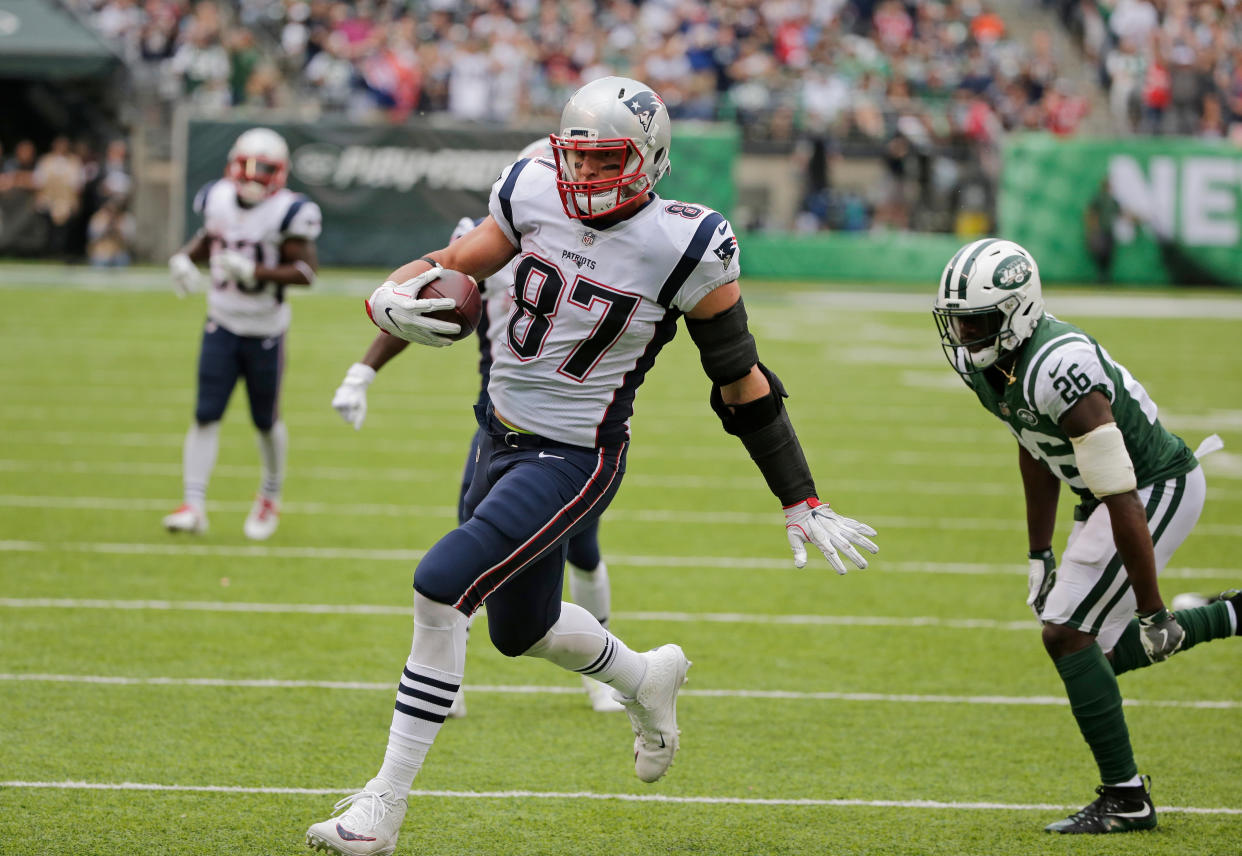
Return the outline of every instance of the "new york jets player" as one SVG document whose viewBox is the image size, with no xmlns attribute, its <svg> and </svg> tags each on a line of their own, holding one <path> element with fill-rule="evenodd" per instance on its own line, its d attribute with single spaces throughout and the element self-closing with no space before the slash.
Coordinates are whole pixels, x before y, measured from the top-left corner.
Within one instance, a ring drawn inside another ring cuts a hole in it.
<svg viewBox="0 0 1242 856">
<path fill-rule="evenodd" d="M 288 439 L 286 427 L 279 417 L 279 390 L 284 367 L 284 339 L 292 314 L 284 293 L 287 286 L 310 286 L 318 270 L 315 241 L 321 231 L 321 211 L 313 201 L 284 187 L 289 161 L 287 143 L 271 129 L 253 128 L 240 135 L 230 151 L 225 177 L 201 188 L 194 201 L 194 210 L 203 216 L 204 226 L 168 261 L 173 282 L 179 296 L 198 289 L 202 279 L 197 265 L 206 261 L 210 270 L 207 310 L 199 361 L 195 419 L 186 437 L 183 454 L 183 504 L 162 520 L 169 532 L 206 533 L 209 524 L 205 508 L 207 486 L 217 455 L 219 425 L 238 378 L 245 378 L 251 417 L 257 431 L 262 473 L 259 490 L 243 528 L 246 537 L 258 540 L 269 538 L 277 529 Z"/>
<path fill-rule="evenodd" d="M 1198 643 L 1237 634 L 1242 597 L 1174 613 L 1165 608 L 1156 577 L 1195 526 L 1205 501 L 1205 480 L 1194 453 L 1159 423 L 1156 406 L 1140 383 L 1097 342 L 1077 327 L 1045 314 L 1037 263 L 1026 250 L 1011 241 L 984 238 L 960 249 L 943 270 L 933 307 L 946 357 L 987 410 L 1003 422 L 1017 439 L 1019 468 L 1024 485 L 1029 546 L 1029 603 L 1042 623 L 1042 641 L 1066 687 L 1072 711 L 1101 771 L 1097 799 L 1070 817 L 1046 826 L 1047 832 L 1099 834 L 1156 827 L 1149 777 L 1138 775 L 1115 676 L 1163 660 Z M 1067 484 L 1080 499 L 1059 568 L 1051 547 L 1061 483 Z"/>
<path fill-rule="evenodd" d="M 430 548 L 414 572 L 414 640 L 400 682 L 384 765 L 362 791 L 338 803 L 344 814 L 309 827 L 308 845 L 351 856 L 392 853 L 411 786 L 459 685 L 464 666 L 466 618 L 486 600 L 491 640 L 503 654 L 538 657 L 613 686 L 631 721 L 636 775 L 648 783 L 664 776 L 678 747 L 676 698 L 691 663 L 674 643 L 638 654 L 600 624 L 586 609 L 560 600 L 565 540 L 604 511 L 623 478 L 634 394 L 683 315 L 711 384 L 710 402 L 728 432 L 738 435 L 785 509 L 787 534 L 799 568 L 806 563 L 806 543 L 811 542 L 840 573 L 846 571 L 838 549 L 860 568 L 867 565 L 856 546 L 874 552 L 873 529 L 836 513 L 816 498 L 816 487 L 783 404 L 784 390 L 776 375 L 759 363 L 738 287 L 737 244 L 727 220 L 703 206 L 660 199 L 653 188 L 669 167 L 671 128 L 667 109 L 649 86 L 628 78 L 608 77 L 586 84 L 567 103 L 552 142 L 556 160 L 520 160 L 504 171 L 491 192 L 490 216 L 461 240 L 397 269 L 367 302 L 372 321 L 393 336 L 430 345 L 445 345 L 443 322 L 423 316 L 439 304 L 412 296 L 444 267 L 484 279 L 516 258 L 513 310 L 491 369 L 479 462 L 466 498 L 470 519 Z"/>
<path fill-rule="evenodd" d="M 597 518 L 569 539 L 567 546 L 570 597 L 573 602 L 587 609 L 604 627 L 608 626 L 611 602 L 608 570 L 602 558 L 598 537 L 599 527 Z M 476 331 L 480 354 L 479 367 L 482 383 L 475 406 L 476 411 L 483 412 L 488 404 L 487 387 L 495 347 L 502 346 L 509 315 L 513 307 L 513 268 L 511 264 L 479 283 L 483 298 L 483 316 Z M 346 422 L 360 429 L 367 413 L 367 390 L 379 370 L 409 345 L 407 341 L 380 331 L 360 361 L 352 365 L 334 395 L 332 405 Z M 593 710 L 600 712 L 618 712 L 623 709 L 607 685 L 583 674 L 582 680 Z M 483 431 L 480 426 L 472 438 L 463 472 L 458 504 L 458 524 L 466 521 L 465 497 L 473 476 Z M 545 137 L 526 147 L 518 157 L 552 157 L 552 150 Z M 464 688 L 459 690 L 447 715 L 456 718 L 465 717 Z M 460 220 L 450 239 L 450 243 L 464 236 L 478 224 L 467 217 Z"/>
</svg>

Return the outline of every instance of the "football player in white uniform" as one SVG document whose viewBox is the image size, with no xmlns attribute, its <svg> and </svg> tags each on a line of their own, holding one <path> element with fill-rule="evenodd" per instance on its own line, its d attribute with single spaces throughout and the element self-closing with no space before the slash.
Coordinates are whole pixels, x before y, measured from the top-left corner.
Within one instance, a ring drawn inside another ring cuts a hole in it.
<svg viewBox="0 0 1242 856">
<path fill-rule="evenodd" d="M 1208 605 L 1170 613 L 1161 596 L 1157 576 L 1196 525 L 1205 501 L 1205 481 L 1195 453 L 1159 423 L 1156 406 L 1142 385 L 1086 332 L 1045 313 L 1038 268 L 1030 254 L 1014 242 L 989 238 L 966 245 L 947 263 L 933 307 L 945 354 L 984 407 L 1007 426 L 1018 442 L 1018 464 L 1024 487 L 1029 548 L 1028 602 L 1041 622 L 1043 643 L 1065 685 L 1073 715 L 1096 761 L 1102 781 L 1097 799 L 1073 815 L 1046 826 L 1048 832 L 1098 834 L 1155 828 L 1157 821 L 1146 775 L 1140 777 L 1131 746 L 1116 675 L 1161 661 L 1196 644 L 1237 634 L 1242 597 L 1236 590 Z M 1080 500 L 1059 568 L 1051 548 L 1061 483 L 1067 484 Z M 1218 447 L 1215 435 L 1200 447 L 1200 454 Z"/>
<path fill-rule="evenodd" d="M 277 529 L 288 439 L 286 427 L 279 417 L 279 394 L 284 365 L 284 339 L 292 316 L 284 289 L 313 284 L 318 266 L 315 242 L 321 230 L 322 215 L 317 203 L 284 187 L 290 161 L 286 140 L 268 128 L 253 128 L 240 135 L 230 151 L 225 177 L 201 188 L 194 201 L 194 210 L 203 216 L 204 226 L 168 261 L 173 283 L 180 296 L 198 289 L 202 279 L 197 265 L 206 262 L 210 271 L 207 310 L 199 361 L 195 420 L 187 434 L 183 455 L 183 504 L 162 520 L 168 531 L 202 534 L 209 527 L 205 507 L 207 486 L 217 455 L 219 426 L 237 379 L 244 377 L 261 459 L 261 486 L 242 530 L 255 541 L 269 538 Z"/>
<path fill-rule="evenodd" d="M 604 627 L 608 626 L 611 605 L 609 573 L 600 552 L 598 518 L 570 539 L 567 546 L 570 597 L 573 602 L 587 609 Z M 483 315 L 476 332 L 480 350 L 479 369 L 482 383 L 475 407 L 477 413 L 484 413 L 488 402 L 487 387 L 495 347 L 503 346 L 509 315 L 513 307 L 513 267 L 511 263 L 479 283 L 483 300 Z M 360 362 L 351 365 L 332 399 L 332 405 L 346 422 L 360 429 L 367 412 L 367 390 L 381 368 L 409 345 L 407 341 L 379 331 Z M 607 685 L 583 674 L 582 680 L 593 710 L 605 713 L 623 710 Z M 465 523 L 465 497 L 473 476 L 483 430 L 480 426 L 472 438 L 463 472 L 458 505 L 458 523 Z M 554 157 L 547 138 L 542 138 L 523 149 L 518 158 Z M 480 222 L 464 216 L 452 234 L 450 242 L 463 237 Z M 447 715 L 454 718 L 465 717 L 464 688 L 459 691 Z"/>
<path fill-rule="evenodd" d="M 842 574 L 841 550 L 860 569 L 867 564 L 857 547 L 875 553 L 874 530 L 822 504 L 783 402 L 785 391 L 775 374 L 759 363 L 738 285 L 737 243 L 725 217 L 702 206 L 660 199 L 653 188 L 668 170 L 672 126 L 659 96 L 640 81 L 609 76 L 582 87 L 563 109 L 560 132 L 551 137 L 555 161 L 521 159 L 505 170 L 492 189 L 489 217 L 459 241 L 401 267 L 369 298 L 367 310 L 375 323 L 391 335 L 432 346 L 447 345 L 445 322 L 425 316 L 440 304 L 416 296 L 444 267 L 484 279 L 516 259 L 513 308 L 492 366 L 479 460 L 466 500 L 470 518 L 428 550 L 414 574 L 414 640 L 401 677 L 383 766 L 362 791 L 337 803 L 342 815 L 309 827 L 307 845 L 347 856 L 392 854 L 406 809 L 407 794 L 459 688 L 464 665 L 466 619 L 486 600 L 490 639 L 504 655 L 539 657 L 612 686 L 632 722 L 635 774 L 648 783 L 664 776 L 678 748 L 676 698 L 691 663 L 676 644 L 636 653 L 579 605 L 560 601 L 566 540 L 603 512 L 623 478 L 634 394 L 683 315 L 711 384 L 710 403 L 728 432 L 738 436 L 784 507 L 786 533 L 798 567 L 806 565 L 808 541 Z"/>
</svg>

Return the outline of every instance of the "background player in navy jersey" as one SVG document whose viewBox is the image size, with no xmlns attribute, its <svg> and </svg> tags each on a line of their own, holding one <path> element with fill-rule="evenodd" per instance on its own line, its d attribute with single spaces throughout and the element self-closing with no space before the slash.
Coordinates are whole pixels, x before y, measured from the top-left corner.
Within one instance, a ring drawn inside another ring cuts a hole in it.
<svg viewBox="0 0 1242 856">
<path fill-rule="evenodd" d="M 608 626 L 611 601 L 608 571 L 599 546 L 599 520 L 595 519 L 568 540 L 567 551 L 570 597 L 573 602 L 587 609 L 604 627 Z M 513 304 L 513 265 L 508 265 L 479 284 L 483 299 L 483 316 L 476 331 L 480 350 L 479 368 L 482 384 L 476 403 L 477 410 L 488 406 L 487 385 L 493 358 L 492 351 L 502 339 Z M 361 361 L 351 366 L 333 398 L 332 405 L 346 422 L 360 429 L 367 413 L 367 389 L 380 369 L 408 346 L 408 342 L 381 331 L 374 339 Z M 599 712 L 620 712 L 622 708 L 607 685 L 583 674 L 582 680 L 593 709 Z M 458 507 L 458 524 L 466 521 L 465 496 L 473 476 L 483 430 L 480 426 L 472 438 L 463 472 Z M 552 157 L 551 148 L 545 137 L 523 150 L 519 157 Z M 475 227 L 478 221 L 462 217 L 449 242 L 457 240 Z M 458 691 L 448 715 L 457 718 L 465 716 L 464 688 Z"/>
<path fill-rule="evenodd" d="M 184 503 L 162 521 L 171 532 L 207 532 L 206 489 L 217 456 L 219 425 L 238 377 L 245 379 L 252 420 L 257 430 L 261 465 L 260 488 L 244 525 L 245 536 L 258 540 L 269 538 L 277 528 L 288 441 L 286 427 L 279 417 L 279 390 L 284 367 L 284 339 L 292 315 L 284 293 L 286 286 L 311 286 L 317 271 L 316 239 L 321 231 L 322 212 L 314 202 L 284 187 L 290 157 L 283 137 L 268 128 L 254 128 L 241 134 L 230 151 L 225 178 L 202 187 L 194 201 L 194 210 L 203 216 L 204 225 L 169 262 L 173 282 L 180 296 L 197 289 L 202 278 L 197 265 L 206 261 L 211 269 L 206 318 L 199 361 L 195 420 L 187 434 L 183 455 Z"/>
<path fill-rule="evenodd" d="M 347 856 L 392 854 L 407 805 L 406 796 L 461 684 L 467 619 L 486 600 L 490 637 L 502 654 L 539 657 L 613 686 L 633 725 L 636 775 L 655 782 L 669 769 L 678 746 L 676 698 L 690 664 L 679 646 L 670 643 L 645 653 L 634 652 L 579 605 L 560 602 L 566 541 L 605 510 L 623 477 L 634 394 L 683 314 L 711 384 L 710 403 L 728 432 L 739 437 L 785 509 L 787 535 L 798 567 L 806 565 L 806 543 L 811 542 L 840 573 L 846 571 L 838 549 L 860 568 L 867 564 L 856 546 L 875 553 L 874 530 L 822 505 L 785 407 L 781 381 L 759 361 L 739 292 L 737 246 L 729 222 L 709 208 L 659 199 L 653 187 L 669 169 L 670 119 L 657 94 L 639 81 L 609 76 L 579 89 L 562 112 L 560 133 L 552 136 L 555 161 L 521 159 L 504 171 L 491 192 L 490 216 L 462 239 L 396 270 L 368 301 L 368 313 L 380 329 L 405 340 L 444 346 L 456 325 L 425 316 L 443 304 L 417 298 L 419 288 L 438 277 L 441 266 L 484 279 L 514 260 L 514 304 L 491 369 L 479 461 L 465 500 L 469 519 L 430 548 L 414 573 L 414 642 L 402 675 L 383 765 L 364 790 L 337 803 L 343 814 L 309 827 L 307 845 Z"/>
</svg>

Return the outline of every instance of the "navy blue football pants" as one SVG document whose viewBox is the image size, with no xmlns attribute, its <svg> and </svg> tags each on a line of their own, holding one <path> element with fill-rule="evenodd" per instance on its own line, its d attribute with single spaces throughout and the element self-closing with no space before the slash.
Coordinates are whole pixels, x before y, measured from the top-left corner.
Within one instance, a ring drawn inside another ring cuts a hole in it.
<svg viewBox="0 0 1242 856">
<path fill-rule="evenodd" d="M 278 419 L 279 390 L 284 367 L 284 334 L 263 338 L 236 335 L 209 319 L 204 327 L 198 367 L 197 400 L 195 418 L 198 423 L 205 424 L 222 419 L 233 390 L 239 378 L 245 379 L 252 421 L 257 429 L 266 433 Z"/>
<path fill-rule="evenodd" d="M 567 560 L 576 567 L 585 570 L 593 570 L 598 567 L 602 559 L 599 543 L 599 517 L 594 517 L 567 541 Z M 466 496 L 474 475 L 477 460 L 480 454 L 480 444 L 486 430 L 480 427 L 473 436 L 463 472 L 458 505 L 458 525 L 462 524 L 471 516 L 466 510 Z"/>
<path fill-rule="evenodd" d="M 542 638 L 559 617 L 568 540 L 597 521 L 621 485 L 628 445 L 594 449 L 561 444 L 534 436 L 508 432 L 491 417 L 479 436 L 478 463 L 464 501 L 465 522 L 437 542 L 421 560 L 414 574 L 414 588 L 427 598 L 451 605 L 469 616 L 487 601 L 489 634 L 497 649 L 508 656 L 519 656 Z"/>
</svg>

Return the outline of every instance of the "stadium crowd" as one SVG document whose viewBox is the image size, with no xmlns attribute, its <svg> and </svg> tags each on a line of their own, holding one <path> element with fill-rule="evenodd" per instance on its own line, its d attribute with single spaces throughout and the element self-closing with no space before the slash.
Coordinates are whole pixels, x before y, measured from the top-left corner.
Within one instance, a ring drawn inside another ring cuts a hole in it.
<svg viewBox="0 0 1242 856">
<path fill-rule="evenodd" d="M 56 258 L 67 261 L 87 260 L 95 266 L 124 266 L 130 263 L 135 235 L 135 220 L 127 210 L 133 183 L 128 162 L 127 144 L 122 140 L 111 141 L 101 153 L 84 140 L 74 143 L 66 136 L 57 136 L 42 154 L 31 139 L 21 139 L 14 147 L 10 157 L 0 149 L 0 253 L 7 255 Z"/>
<path fill-rule="evenodd" d="M 946 229 L 962 227 L 961 213 L 929 207 L 929 200 L 957 198 L 965 184 L 974 210 L 987 209 L 999 170 L 999 142 L 1009 130 L 1038 130 L 1073 135 L 1089 110 L 1090 99 L 1068 78 L 1051 34 L 1034 29 L 1018 39 L 988 0 L 417 0 L 67 0 L 125 55 L 137 85 L 166 105 L 185 102 L 207 115 L 238 109 L 258 115 L 275 110 L 309 121 L 332 116 L 358 122 L 403 122 L 422 112 L 487 123 L 551 119 L 581 83 L 610 73 L 644 79 L 664 96 L 672 118 L 736 121 L 747 145 L 794 152 L 807 169 L 807 189 L 796 226 L 801 230 L 889 228 Z M 1097 67 L 1116 126 L 1139 133 L 1242 134 L 1242 18 L 1229 0 L 1040 0 L 1056 10 Z M 885 167 L 884 185 L 865 199 L 833 188 L 831 163 L 844 150 L 879 156 Z"/>
<path fill-rule="evenodd" d="M 466 120 L 504 122 L 520 117 L 551 117 L 582 82 L 610 73 L 634 75 L 661 91 L 674 119 L 736 119 L 752 138 L 782 140 L 807 127 L 870 139 L 888 139 L 899 124 L 929 138 L 994 136 L 1001 128 L 1045 128 L 1069 134 L 1081 116 L 1083 102 L 1057 83 L 1057 63 L 1046 37 L 1023 46 L 1010 38 L 1003 20 L 981 0 L 721 0 L 709 4 L 700 0 L 566 0 L 546 4 L 531 0 L 241 0 L 236 4 L 205 0 L 189 5 L 171 0 L 71 0 L 170 99 L 186 98 L 205 111 L 248 106 L 402 121 L 414 111 L 445 112 Z"/>
<path fill-rule="evenodd" d="M 1101 84 L 1108 92 L 1109 108 L 1117 131 L 1136 133 L 1193 135 L 1208 138 L 1228 137 L 1242 142 L 1242 6 L 1235 0 L 1045 0 L 1078 38 L 1086 54 L 1097 64 Z"/>
</svg>

